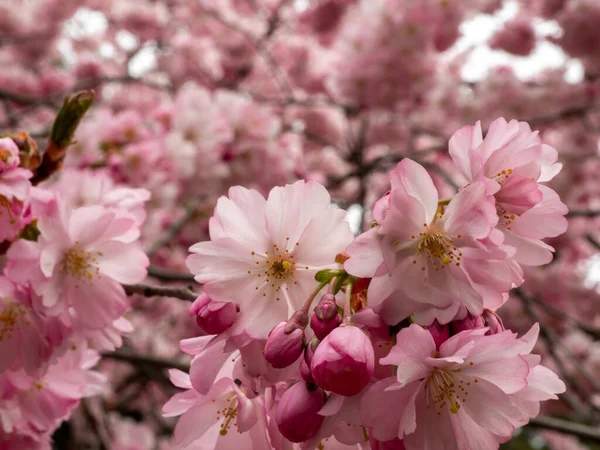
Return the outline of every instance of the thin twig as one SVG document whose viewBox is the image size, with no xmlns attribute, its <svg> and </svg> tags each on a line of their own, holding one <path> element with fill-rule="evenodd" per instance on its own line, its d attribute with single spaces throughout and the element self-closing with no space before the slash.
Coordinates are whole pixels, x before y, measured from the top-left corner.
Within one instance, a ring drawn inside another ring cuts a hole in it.
<svg viewBox="0 0 600 450">
<path fill-rule="evenodd" d="M 187 273 L 174 271 L 154 266 L 150 266 L 147 271 L 149 276 L 153 277 L 165 282 L 194 282 L 194 275 Z"/>
<path fill-rule="evenodd" d="M 600 216 L 600 210 L 593 210 L 589 209 L 591 210 L 572 210 L 567 213 L 567 217 L 579 217 L 592 218 Z"/>
<path fill-rule="evenodd" d="M 139 294 L 148 297 L 160 296 L 177 298 L 189 301 L 194 301 L 199 295 L 189 288 L 171 288 L 159 286 L 153 286 L 142 284 L 137 284 L 135 285 L 123 285 L 124 288 L 127 295 Z"/>
<path fill-rule="evenodd" d="M 600 442 L 600 428 L 596 427 L 588 426 L 574 422 L 569 421 L 552 417 L 544 416 L 540 415 L 530 420 L 529 425 L 535 427 L 548 429 L 575 435 L 582 438 L 591 439 L 597 442 Z"/>
<path fill-rule="evenodd" d="M 580 417 L 589 417 L 591 412 L 589 406 L 582 402 L 579 396 L 574 393 L 580 393 L 583 397 L 586 394 L 580 392 L 579 385 L 568 372 L 562 360 L 556 351 L 552 337 L 548 332 L 547 328 L 540 318 L 535 312 L 532 307 L 530 298 L 521 289 L 517 288 L 512 290 L 519 298 L 525 311 L 532 321 L 540 324 L 540 333 L 547 343 L 546 347 L 550 355 L 554 361 L 561 377 L 566 383 L 569 389 L 559 397 L 567 402 Z"/>
<path fill-rule="evenodd" d="M 132 351 L 121 349 L 115 351 L 102 353 L 102 357 L 131 363 L 135 365 L 146 365 L 161 369 L 175 368 L 186 372 L 189 371 L 189 364 L 177 360 L 158 357 L 156 356 L 136 353 Z"/>
<path fill-rule="evenodd" d="M 569 323 L 573 326 L 577 328 L 595 338 L 600 340 L 600 329 L 594 327 L 586 324 L 562 311 L 554 306 L 535 297 L 529 297 L 530 300 L 542 308 L 547 312 L 555 317 L 563 320 Z"/>
</svg>

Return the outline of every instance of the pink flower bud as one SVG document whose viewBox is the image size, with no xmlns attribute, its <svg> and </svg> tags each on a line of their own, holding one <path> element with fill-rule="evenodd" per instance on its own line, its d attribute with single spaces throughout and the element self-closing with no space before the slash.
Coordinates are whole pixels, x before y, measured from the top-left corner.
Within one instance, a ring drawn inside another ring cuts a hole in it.
<svg viewBox="0 0 600 450">
<path fill-rule="evenodd" d="M 474 317 L 469 314 L 464 319 L 456 321 L 451 322 L 451 327 L 454 335 L 462 331 L 474 329 L 481 328 L 485 327 L 485 324 L 483 320 L 482 316 L 476 316 Z"/>
<path fill-rule="evenodd" d="M 501 319 L 496 312 L 488 310 L 484 310 L 483 316 L 485 323 L 489 328 L 487 335 L 497 334 L 505 330 L 505 328 Z"/>
<path fill-rule="evenodd" d="M 306 358 L 303 357 L 301 360 L 300 367 L 300 373 L 304 381 L 308 383 L 314 383 L 314 379 L 312 375 L 312 373 L 309 366 L 306 361 Z"/>
<path fill-rule="evenodd" d="M 280 432 L 286 439 L 292 442 L 303 442 L 315 436 L 324 420 L 324 416 L 318 414 L 318 411 L 325 405 L 325 396 L 323 390 L 317 387 L 312 390 L 306 382 L 299 382 L 289 388 L 282 396 L 277 407 L 276 418 L 276 422 Z"/>
<path fill-rule="evenodd" d="M 275 368 L 284 368 L 290 366 L 299 358 L 303 351 L 305 343 L 305 338 L 303 329 L 299 327 L 291 327 L 292 329 L 288 334 L 288 322 L 281 322 L 270 333 L 264 349 L 264 355 L 267 361 Z"/>
<path fill-rule="evenodd" d="M 374 351 L 371 341 L 364 332 L 357 327 L 349 325 L 336 328 L 318 345 L 311 362 L 311 368 L 312 374 L 317 384 L 324 389 L 346 396 L 352 396 L 358 394 L 371 380 L 374 370 Z"/>
<path fill-rule="evenodd" d="M 448 339 L 450 338 L 450 329 L 449 325 L 445 324 L 446 325 L 441 325 L 435 320 L 432 325 L 429 326 L 428 329 L 434 340 L 437 349 Z"/>
<path fill-rule="evenodd" d="M 379 441 L 373 438 L 369 439 L 371 447 L 371 450 L 406 450 L 402 440 L 398 438 L 388 441 Z"/>
<path fill-rule="evenodd" d="M 237 304 L 230 302 L 221 302 L 213 301 L 205 294 L 201 294 L 194 302 L 190 308 L 189 312 L 191 316 L 195 316 L 198 326 L 207 334 L 219 334 L 226 330 L 235 322 L 237 315 Z"/>
<path fill-rule="evenodd" d="M 323 339 L 334 329 L 339 326 L 341 320 L 333 294 L 325 294 L 318 303 L 313 312 L 310 323 L 315 334 L 319 339 Z"/>
</svg>

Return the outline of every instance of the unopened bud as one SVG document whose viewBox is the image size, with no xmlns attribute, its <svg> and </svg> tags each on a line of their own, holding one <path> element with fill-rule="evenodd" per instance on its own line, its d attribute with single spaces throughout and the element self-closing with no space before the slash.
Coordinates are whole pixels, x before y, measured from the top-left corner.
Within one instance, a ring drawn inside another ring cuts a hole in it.
<svg viewBox="0 0 600 450">
<path fill-rule="evenodd" d="M 440 325 L 436 319 L 428 328 L 428 329 L 434 340 L 437 349 L 439 350 L 440 346 L 447 340 L 449 339 L 450 335 L 450 328 L 448 324 Z"/>
<path fill-rule="evenodd" d="M 289 366 L 297 360 L 303 352 L 305 341 L 304 330 L 299 327 L 293 327 L 288 334 L 287 330 L 289 322 L 281 322 L 270 333 L 264 349 L 264 355 L 267 361 L 275 368 L 284 368 Z"/>
<path fill-rule="evenodd" d="M 318 385 L 324 389 L 345 396 L 353 396 L 361 392 L 371 379 L 373 375 L 375 362 L 374 351 L 371 341 L 364 332 L 354 325 L 337 327 L 321 342 L 316 349 L 310 365 L 313 377 Z"/>
<path fill-rule="evenodd" d="M 300 365 L 300 373 L 303 379 L 308 383 L 314 383 L 314 379 L 312 375 L 312 373 L 309 366 L 306 361 L 306 357 L 302 357 Z"/>
<path fill-rule="evenodd" d="M 481 328 L 486 327 L 482 316 L 472 316 L 469 314 L 464 319 L 451 322 L 451 327 L 454 335 L 462 331 Z"/>
<path fill-rule="evenodd" d="M 277 407 L 276 418 L 277 426 L 283 437 L 292 442 L 298 443 L 306 441 L 316 435 L 323 422 L 325 417 L 317 413 L 325 405 L 325 396 L 323 390 L 313 385 L 313 386 L 301 381 L 290 387 L 282 396 Z"/>
<path fill-rule="evenodd" d="M 194 302 L 190 308 L 189 312 L 191 316 L 195 316 L 196 321 L 199 327 L 207 334 L 218 334 L 223 332 L 233 325 L 237 317 L 237 304 L 230 302 L 219 302 L 211 300 L 206 294 L 201 294 Z"/>
<path fill-rule="evenodd" d="M 505 328 L 501 319 L 496 312 L 489 310 L 484 310 L 483 317 L 485 323 L 489 328 L 487 335 L 497 334 L 505 330 Z"/>
<path fill-rule="evenodd" d="M 323 339 L 334 329 L 340 325 L 341 321 L 334 295 L 332 294 L 325 294 L 321 299 L 315 308 L 311 317 L 311 327 L 318 339 Z"/>
</svg>

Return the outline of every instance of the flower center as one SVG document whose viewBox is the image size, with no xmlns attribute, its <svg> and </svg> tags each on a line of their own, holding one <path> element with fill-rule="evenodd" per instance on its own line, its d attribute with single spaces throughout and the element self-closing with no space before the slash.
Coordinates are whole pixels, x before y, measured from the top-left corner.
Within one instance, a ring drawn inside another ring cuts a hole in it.
<svg viewBox="0 0 600 450">
<path fill-rule="evenodd" d="M 509 178 L 513 171 L 512 169 L 505 169 L 507 170 L 502 170 L 494 175 L 493 174 L 490 178 L 494 179 L 496 181 L 500 184 L 502 184 L 505 180 Z"/>
<path fill-rule="evenodd" d="M 457 413 L 460 408 L 458 392 L 454 377 L 448 369 L 443 369 L 435 368 L 429 377 L 426 384 L 426 388 L 428 392 L 427 407 L 430 407 L 429 400 L 431 399 L 433 404 L 435 404 L 439 409 L 443 409 L 447 404 L 451 413 Z"/>
<path fill-rule="evenodd" d="M 83 281 L 93 280 L 94 274 L 99 277 L 100 275 L 95 256 L 90 252 L 83 250 L 77 243 L 68 250 L 64 258 L 60 271 L 65 271 L 70 275 L 78 280 Z M 96 252 L 97 255 L 101 256 L 101 252 Z"/>
<path fill-rule="evenodd" d="M 228 432 L 231 426 L 233 421 L 237 416 L 237 395 L 233 392 L 230 397 L 226 400 L 226 404 L 222 409 L 217 411 L 217 422 L 222 419 L 223 421 L 221 424 L 219 432 L 221 436 L 225 436 Z"/>
<path fill-rule="evenodd" d="M 442 231 L 433 229 L 425 224 L 426 231 L 422 232 L 417 236 L 414 235 L 410 238 L 416 242 L 416 254 L 422 254 L 426 257 L 436 271 L 445 268 L 448 264 L 453 263 L 460 267 L 462 254 L 454 244 L 452 238 Z M 413 264 L 417 264 L 417 260 L 413 259 Z M 421 266 L 421 270 L 425 271 L 425 266 Z M 460 238 L 461 234 L 456 236 Z"/>
<path fill-rule="evenodd" d="M 0 343 L 6 337 L 7 339 L 11 339 L 15 330 L 19 328 L 20 324 L 27 312 L 24 306 L 16 304 L 8 297 L 0 298 Z M 24 324 L 28 324 L 26 320 Z"/>
<path fill-rule="evenodd" d="M 12 203 L 4 196 L 0 195 L 0 216 L 3 216 L 5 211 L 9 217 L 9 221 L 11 225 L 16 223 L 16 221 L 12 208 Z"/>
<path fill-rule="evenodd" d="M 496 208 L 499 220 L 498 225 L 503 227 L 510 231 L 512 229 L 511 227 L 514 220 L 516 219 L 517 215 L 508 212 L 498 207 Z"/>
<path fill-rule="evenodd" d="M 427 409 L 434 405 L 438 407 L 437 415 L 441 415 L 441 410 L 447 406 L 451 413 L 456 414 L 460 409 L 462 404 L 466 402 L 471 384 L 470 378 L 465 380 L 461 375 L 462 368 L 434 368 L 428 377 L 425 384 Z M 477 383 L 480 382 L 476 377 L 472 382 Z M 473 366 L 473 362 L 469 362 L 469 366 Z"/>
<path fill-rule="evenodd" d="M 7 163 L 9 159 L 10 156 L 12 156 L 12 153 L 6 150 L 0 150 L 0 160 L 5 163 Z"/>
<path fill-rule="evenodd" d="M 273 244 L 273 249 L 262 252 L 250 252 L 255 259 L 253 270 L 248 270 L 248 275 L 255 274 L 259 282 L 255 289 L 259 290 L 261 286 L 266 286 L 267 290 L 272 289 L 277 295 L 281 290 L 281 284 L 292 281 L 297 284 L 294 274 L 297 268 L 294 259 L 293 251 L 286 248 L 282 250 L 277 244 Z M 276 301 L 282 300 L 280 296 L 277 296 Z M 262 296 L 266 297 L 268 293 L 264 292 Z M 289 236 L 286 240 L 286 247 L 289 240 Z M 298 247 L 299 243 L 296 243 L 294 248 Z M 308 269 L 308 265 L 304 268 Z"/>
</svg>

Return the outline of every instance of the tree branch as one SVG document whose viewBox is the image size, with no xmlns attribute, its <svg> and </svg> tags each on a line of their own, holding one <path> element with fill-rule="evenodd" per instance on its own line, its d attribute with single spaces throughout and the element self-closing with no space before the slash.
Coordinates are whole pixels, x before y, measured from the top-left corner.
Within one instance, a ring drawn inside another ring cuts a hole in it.
<svg viewBox="0 0 600 450">
<path fill-rule="evenodd" d="M 168 369 L 173 368 L 181 370 L 185 372 L 189 371 L 189 364 L 180 361 L 143 354 L 136 353 L 132 351 L 123 349 L 121 349 L 111 352 L 103 352 L 102 357 L 131 363 L 134 365 L 146 365 L 161 369 Z"/>
<path fill-rule="evenodd" d="M 148 269 L 148 275 L 152 277 L 160 280 L 166 282 L 194 282 L 194 275 L 188 273 L 173 271 L 154 266 L 150 266 Z"/>
<path fill-rule="evenodd" d="M 134 285 L 123 285 L 124 288 L 127 295 L 139 294 L 148 297 L 160 296 L 177 298 L 189 301 L 194 301 L 200 295 L 189 288 L 171 288 L 159 286 L 153 286 L 142 284 L 138 284 Z"/>
<path fill-rule="evenodd" d="M 591 439 L 597 442 L 600 442 L 600 428 L 585 425 L 557 418 L 540 415 L 537 417 L 530 420 L 529 425 L 533 427 L 543 428 L 575 435 L 582 438 Z"/>
</svg>

